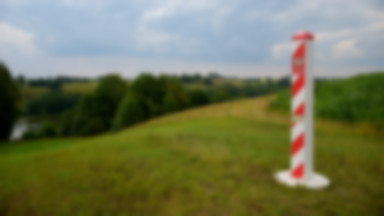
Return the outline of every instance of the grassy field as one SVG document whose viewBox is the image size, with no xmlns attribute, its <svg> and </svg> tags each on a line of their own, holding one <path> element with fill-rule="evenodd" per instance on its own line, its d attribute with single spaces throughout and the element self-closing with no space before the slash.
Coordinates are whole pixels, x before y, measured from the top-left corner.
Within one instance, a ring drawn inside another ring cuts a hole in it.
<svg viewBox="0 0 384 216">
<path fill-rule="evenodd" d="M 62 87 L 62 91 L 66 93 L 74 93 L 85 94 L 93 92 L 96 88 L 98 83 L 96 82 L 98 81 L 95 81 L 91 82 L 84 82 L 86 83 L 81 82 L 69 83 L 65 83 Z"/>
<path fill-rule="evenodd" d="M 341 123 L 317 120 L 315 136 L 315 169 L 329 177 L 333 183 L 330 188 L 320 191 L 310 191 L 303 188 L 287 188 L 275 182 L 273 177 L 275 172 L 289 167 L 289 116 L 273 112 L 268 108 L 273 96 L 242 100 L 199 108 L 167 116 L 153 120 L 115 134 L 108 134 L 90 138 L 46 140 L 16 143 L 0 146 L 0 215 L 193 215 L 382 215 L 384 211 L 384 159 L 382 155 L 384 151 L 383 135 L 371 129 L 371 125 L 348 125 Z"/>
</svg>

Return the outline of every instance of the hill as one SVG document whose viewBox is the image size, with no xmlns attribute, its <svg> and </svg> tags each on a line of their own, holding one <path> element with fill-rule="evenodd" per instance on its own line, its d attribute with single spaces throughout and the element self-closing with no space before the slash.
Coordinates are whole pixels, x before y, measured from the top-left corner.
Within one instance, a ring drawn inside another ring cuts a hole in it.
<svg viewBox="0 0 384 216">
<path fill-rule="evenodd" d="M 241 100 L 208 106 L 158 118 L 132 127 L 115 134 L 107 134 L 91 138 L 65 139 L 32 141 L 0 146 L 0 215 L 381 215 L 384 210 L 384 191 L 383 187 L 384 161 L 381 153 L 384 152 L 383 137 L 369 125 L 349 124 L 320 120 L 316 120 L 315 145 L 315 169 L 329 177 L 333 185 L 324 191 L 311 191 L 301 188 L 291 189 L 276 183 L 273 177 L 276 171 L 289 168 L 289 115 L 273 112 L 269 107 L 275 96 L 267 97 Z"/>
</svg>

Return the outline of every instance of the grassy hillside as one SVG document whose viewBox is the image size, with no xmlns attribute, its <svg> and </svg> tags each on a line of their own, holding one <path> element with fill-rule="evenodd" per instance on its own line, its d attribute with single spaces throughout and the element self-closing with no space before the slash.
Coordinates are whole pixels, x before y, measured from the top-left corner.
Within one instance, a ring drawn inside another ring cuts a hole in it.
<svg viewBox="0 0 384 216">
<path fill-rule="evenodd" d="M 42 140 L 0 146 L 0 215 L 263 215 L 381 215 L 384 210 L 384 159 L 381 154 L 384 150 L 383 137 L 379 135 L 368 125 L 352 125 L 316 120 L 315 145 L 315 169 L 329 177 L 333 185 L 324 191 L 309 191 L 302 188 L 290 189 L 275 182 L 273 176 L 276 171 L 289 168 L 289 116 L 272 112 L 268 108 L 273 96 L 268 97 L 236 101 L 187 111 L 153 120 L 115 134 L 111 134 L 85 139 Z"/>
</svg>

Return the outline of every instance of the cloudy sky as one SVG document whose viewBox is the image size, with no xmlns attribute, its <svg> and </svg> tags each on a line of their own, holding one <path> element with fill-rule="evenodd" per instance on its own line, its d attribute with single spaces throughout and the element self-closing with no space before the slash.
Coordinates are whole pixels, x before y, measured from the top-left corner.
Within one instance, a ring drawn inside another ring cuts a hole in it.
<svg viewBox="0 0 384 216">
<path fill-rule="evenodd" d="M 127 77 L 133 77 L 142 71 L 181 73 L 199 71 L 203 73 L 214 71 L 233 76 L 279 76 L 289 74 L 290 54 L 294 47 L 290 36 L 303 28 L 315 33 L 315 72 L 317 76 L 343 76 L 373 70 L 384 69 L 384 0 L 280 0 L 263 1 L 253 0 L 54 0 L 0 0 L 0 59 L 5 62 L 14 74 L 23 74 L 29 77 L 63 75 L 98 76 L 106 72 L 117 71 Z"/>
</svg>

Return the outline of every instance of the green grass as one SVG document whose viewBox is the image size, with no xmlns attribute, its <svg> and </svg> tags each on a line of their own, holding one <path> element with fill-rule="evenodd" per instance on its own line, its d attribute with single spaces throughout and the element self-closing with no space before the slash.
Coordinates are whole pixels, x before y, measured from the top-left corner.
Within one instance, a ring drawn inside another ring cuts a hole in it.
<svg viewBox="0 0 384 216">
<path fill-rule="evenodd" d="M 273 177 L 276 171 L 287 169 L 289 165 L 289 116 L 269 111 L 268 106 L 273 97 L 269 96 L 264 98 L 242 100 L 199 108 L 167 116 L 144 123 L 118 133 L 83 139 L 46 140 L 30 142 L 12 143 L 0 147 L 0 215 L 263 215 L 381 215 L 384 210 L 384 159 L 381 155 L 384 151 L 383 136 L 373 131 L 366 125 L 348 125 L 341 123 L 318 120 L 316 125 L 315 142 L 315 169 L 329 177 L 333 183 L 330 188 L 320 191 L 310 191 L 303 188 L 291 189 L 276 183 Z"/>
</svg>

